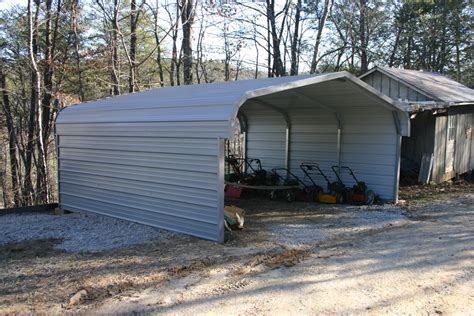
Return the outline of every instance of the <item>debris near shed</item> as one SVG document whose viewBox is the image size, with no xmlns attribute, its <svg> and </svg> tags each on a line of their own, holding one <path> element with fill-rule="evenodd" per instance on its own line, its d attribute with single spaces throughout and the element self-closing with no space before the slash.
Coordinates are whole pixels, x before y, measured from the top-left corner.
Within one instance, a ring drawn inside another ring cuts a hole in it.
<svg viewBox="0 0 474 316">
<path fill-rule="evenodd" d="M 239 230 L 243 229 L 245 212 L 244 210 L 238 207 L 234 206 L 225 206 L 224 211 L 224 222 L 225 228 L 229 231 L 235 230 Z"/>
</svg>

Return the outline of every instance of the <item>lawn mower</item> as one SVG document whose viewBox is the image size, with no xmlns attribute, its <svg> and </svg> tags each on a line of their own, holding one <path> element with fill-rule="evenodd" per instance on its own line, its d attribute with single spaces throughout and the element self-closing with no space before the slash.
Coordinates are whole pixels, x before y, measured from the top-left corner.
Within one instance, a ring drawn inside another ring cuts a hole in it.
<svg viewBox="0 0 474 316">
<path fill-rule="evenodd" d="M 258 185 L 265 185 L 266 183 L 267 174 L 266 170 L 262 169 L 261 163 L 259 159 L 247 158 L 237 158 L 233 156 L 225 157 L 225 160 L 232 168 L 235 173 L 228 175 L 227 182 L 240 182 L 241 184 Z M 242 172 L 244 165 L 246 172 Z"/>
<path fill-rule="evenodd" d="M 327 183 L 327 191 L 321 190 L 318 193 L 318 201 L 322 203 L 336 204 L 337 203 L 344 203 L 346 198 L 346 189 L 344 185 L 341 181 L 331 182 L 329 178 L 319 167 L 319 163 L 315 162 L 308 161 L 300 163 L 300 167 L 304 173 L 310 180 L 315 186 L 316 184 L 313 178 L 315 176 L 320 176 L 324 178 Z"/>
<path fill-rule="evenodd" d="M 347 170 L 354 180 L 355 184 L 351 187 L 346 187 L 346 191 L 347 201 L 352 204 L 361 205 L 365 204 L 368 205 L 372 205 L 375 199 L 375 195 L 373 191 L 367 189 L 367 185 L 363 182 L 358 180 L 353 171 L 350 167 L 346 166 L 332 166 L 332 169 L 341 184 L 342 182 L 340 174 L 342 170 Z"/>
<path fill-rule="evenodd" d="M 278 192 L 281 191 L 285 193 L 285 199 L 289 202 L 296 201 L 310 201 L 314 200 L 317 196 L 320 190 L 319 186 L 312 187 L 307 185 L 293 173 L 289 169 L 285 168 L 272 168 L 272 173 L 279 181 L 282 185 L 295 188 L 290 189 L 280 190 L 272 190 L 270 193 L 270 199 L 275 200 L 278 196 Z M 285 173 L 286 177 L 282 176 L 277 172 L 281 171 Z"/>
</svg>

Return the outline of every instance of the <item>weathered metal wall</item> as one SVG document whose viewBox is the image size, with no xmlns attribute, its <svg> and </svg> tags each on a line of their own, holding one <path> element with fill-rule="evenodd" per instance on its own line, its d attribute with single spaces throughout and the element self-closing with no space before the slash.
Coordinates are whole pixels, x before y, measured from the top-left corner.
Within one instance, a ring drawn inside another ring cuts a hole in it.
<svg viewBox="0 0 474 316">
<path fill-rule="evenodd" d="M 416 114 L 416 115 L 411 121 L 411 128 L 410 137 L 403 137 L 402 146 L 402 157 L 408 158 L 420 164 L 423 154 L 426 153 L 430 154 L 434 152 L 435 130 L 435 117 L 431 111 L 425 111 Z"/>
<path fill-rule="evenodd" d="M 446 172 L 446 152 L 447 132 L 448 116 L 446 115 L 436 117 L 434 149 L 434 160 L 432 176 L 432 182 L 439 183 L 451 179 L 458 174 L 462 174 L 474 169 L 473 145 L 474 113 L 460 113 L 454 109 L 454 112 L 447 114 L 453 116 L 456 121 L 456 135 L 454 157 L 454 168 L 452 171 Z"/>
<path fill-rule="evenodd" d="M 429 101 L 432 100 L 420 93 L 412 89 L 406 85 L 401 82 L 383 74 L 377 71 L 376 71 L 362 78 L 362 80 L 381 92 L 395 100 L 423 101 Z"/>
</svg>

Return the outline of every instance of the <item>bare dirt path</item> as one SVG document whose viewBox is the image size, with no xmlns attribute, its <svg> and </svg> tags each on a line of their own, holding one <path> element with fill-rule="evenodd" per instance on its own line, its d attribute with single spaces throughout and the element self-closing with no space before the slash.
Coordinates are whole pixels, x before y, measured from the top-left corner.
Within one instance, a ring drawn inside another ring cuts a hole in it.
<svg viewBox="0 0 474 316">
<path fill-rule="evenodd" d="M 55 239 L 29 240 L 0 246 L 0 313 L 44 313 L 49 314 L 86 313 L 215 314 L 287 314 L 297 312 L 305 314 L 323 313 L 402 314 L 450 314 L 473 315 L 474 306 L 474 185 L 464 187 L 413 188 L 404 192 L 405 206 L 340 207 L 303 203 L 276 202 L 261 200 L 243 200 L 229 201 L 247 210 L 245 231 L 230 234 L 227 243 L 219 244 L 181 235 L 175 235 L 151 240 L 140 245 L 91 253 L 67 252 L 56 246 L 64 241 Z M 81 291 L 84 295 L 71 304 L 70 298 Z"/>
<path fill-rule="evenodd" d="M 370 230 L 358 232 L 300 248 L 300 253 L 288 255 L 300 257 L 289 262 L 290 268 L 281 263 L 275 266 L 249 261 L 236 270 L 233 266 L 210 267 L 203 275 L 194 275 L 138 293 L 127 299 L 109 301 L 95 311 L 107 313 L 142 311 L 159 314 L 228 314 L 232 315 L 251 314 L 288 314 L 296 312 L 306 314 L 359 313 L 376 315 L 385 314 L 451 314 L 472 315 L 474 311 L 474 194 L 465 194 L 426 205 L 413 206 L 405 212 L 409 221 Z"/>
</svg>

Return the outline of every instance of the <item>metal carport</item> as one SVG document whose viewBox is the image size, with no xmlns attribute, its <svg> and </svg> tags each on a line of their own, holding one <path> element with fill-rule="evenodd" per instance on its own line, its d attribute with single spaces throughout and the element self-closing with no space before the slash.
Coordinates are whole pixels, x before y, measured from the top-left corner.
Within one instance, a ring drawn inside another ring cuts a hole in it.
<svg viewBox="0 0 474 316">
<path fill-rule="evenodd" d="M 246 133 L 247 156 L 260 158 L 265 168 L 269 168 L 285 165 L 297 172 L 300 160 L 318 160 L 324 168 L 337 163 L 352 165 L 375 193 L 388 200 L 396 200 L 398 195 L 398 179 L 401 136 L 409 135 L 409 119 L 407 114 L 393 101 L 347 72 L 320 75 L 274 78 L 163 88 L 100 100 L 66 108 L 59 113 L 56 123 L 56 139 L 58 154 L 58 179 L 60 207 L 72 211 L 87 211 L 120 218 L 218 241 L 223 241 L 224 173 L 224 140 L 233 136 L 239 120 Z"/>
</svg>

